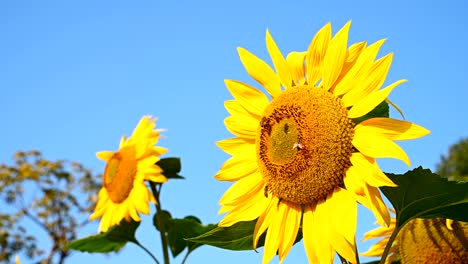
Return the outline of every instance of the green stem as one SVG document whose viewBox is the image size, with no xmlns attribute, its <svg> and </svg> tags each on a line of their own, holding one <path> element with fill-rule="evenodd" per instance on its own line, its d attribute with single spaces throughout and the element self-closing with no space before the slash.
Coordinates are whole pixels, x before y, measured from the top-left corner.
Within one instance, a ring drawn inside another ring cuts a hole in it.
<svg viewBox="0 0 468 264">
<path fill-rule="evenodd" d="M 398 233 L 400 229 L 399 227 L 398 218 L 397 218 L 395 226 L 395 228 L 388 241 L 381 258 L 380 263 L 381 264 L 385 264 L 385 261 L 389 253 L 392 246 L 394 240 L 395 240 Z"/>
<path fill-rule="evenodd" d="M 145 247 L 137 241 L 136 240 L 134 241 L 130 241 L 132 242 L 138 246 L 142 249 L 148 254 L 150 255 L 153 260 L 154 260 L 156 264 L 160 264 L 160 263 L 154 255 Z"/>
<path fill-rule="evenodd" d="M 185 264 L 186 261 L 189 255 L 192 251 L 190 250 L 189 249 L 186 255 L 185 255 L 181 263 L 181 264 Z"/>
<path fill-rule="evenodd" d="M 150 186 L 154 196 L 156 200 L 156 204 L 155 204 L 157 216 L 157 220 L 160 233 L 161 240 L 163 253 L 164 257 L 164 263 L 166 264 L 170 264 L 167 239 L 166 233 L 162 218 L 161 219 L 162 213 L 162 211 L 159 198 L 161 190 L 161 184 L 158 192 L 157 188 L 156 190 L 156 185 L 154 182 L 150 182 Z"/>
<path fill-rule="evenodd" d="M 356 261 L 356 264 L 360 264 L 360 262 L 359 255 L 357 247 L 356 240 L 353 242 L 355 242 L 354 246 L 355 245 Z"/>
</svg>

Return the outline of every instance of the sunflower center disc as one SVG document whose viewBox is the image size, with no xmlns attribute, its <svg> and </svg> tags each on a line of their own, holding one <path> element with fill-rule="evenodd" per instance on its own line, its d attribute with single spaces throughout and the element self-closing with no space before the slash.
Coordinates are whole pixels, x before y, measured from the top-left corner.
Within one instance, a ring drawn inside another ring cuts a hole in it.
<svg viewBox="0 0 468 264">
<path fill-rule="evenodd" d="M 104 184 L 103 184 L 107 191 L 110 199 L 115 203 L 120 203 L 124 201 L 129 195 L 132 189 L 135 176 L 137 171 L 135 155 L 135 146 L 129 146 L 121 149 L 113 155 L 113 157 L 107 162 L 104 173 Z"/>
<path fill-rule="evenodd" d="M 347 169 L 351 166 L 350 159 L 352 151 L 352 140 L 354 133 L 352 121 L 347 117 L 347 110 L 343 105 L 342 101 L 329 92 L 317 87 L 300 86 L 288 89 L 272 101 L 265 110 L 260 124 L 257 141 L 257 152 L 259 168 L 266 183 L 265 194 L 272 193 L 282 199 L 299 204 L 310 204 L 325 200 L 330 193 L 337 187 L 343 185 L 343 179 Z"/>
</svg>

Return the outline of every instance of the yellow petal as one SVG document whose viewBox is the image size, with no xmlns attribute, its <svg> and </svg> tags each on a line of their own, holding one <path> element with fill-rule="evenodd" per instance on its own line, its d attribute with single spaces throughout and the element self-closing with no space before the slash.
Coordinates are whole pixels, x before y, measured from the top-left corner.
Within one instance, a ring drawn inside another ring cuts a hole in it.
<svg viewBox="0 0 468 264">
<path fill-rule="evenodd" d="M 344 181 L 345 185 L 349 192 L 353 197 L 355 199 L 370 210 L 371 210 L 376 218 L 378 223 L 382 225 L 390 225 L 390 216 L 387 208 L 381 197 L 379 190 L 375 187 L 370 186 L 366 183 L 362 181 L 359 175 L 360 172 L 356 170 L 352 167 L 350 167 L 347 172 Z"/>
<path fill-rule="evenodd" d="M 264 186 L 262 177 L 260 173 L 257 172 L 250 175 L 239 180 L 235 183 L 226 191 L 218 203 L 223 204 L 232 204 L 241 199 L 245 199 L 252 196 L 259 191 L 263 193 L 262 187 Z"/>
<path fill-rule="evenodd" d="M 396 187 L 397 185 L 392 182 L 381 170 L 378 165 L 374 158 L 370 158 L 365 156 L 360 153 L 353 153 L 350 160 L 353 165 L 354 169 L 356 169 L 359 173 L 359 177 L 364 181 L 371 186 L 375 187 L 386 186 Z"/>
<path fill-rule="evenodd" d="M 379 238 L 388 236 L 389 237 L 393 232 L 395 228 L 396 219 L 395 218 L 391 218 L 391 222 L 389 226 L 381 226 L 365 233 L 363 239 L 362 237 L 361 241 L 366 241 L 370 239 Z"/>
<path fill-rule="evenodd" d="M 355 104 L 354 103 L 356 98 L 348 97 L 347 98 L 343 97 L 343 101 L 345 106 L 349 106 L 354 105 L 348 113 L 348 118 L 357 118 L 362 116 L 370 112 L 376 107 L 383 101 L 384 101 L 395 87 L 407 80 L 400 80 L 383 89 L 378 91 L 373 92 L 370 94 L 364 97 Z"/>
<path fill-rule="evenodd" d="M 107 162 L 112 158 L 115 153 L 111 151 L 100 151 L 102 152 L 97 152 L 96 154 L 97 158 L 103 161 Z"/>
<path fill-rule="evenodd" d="M 292 52 L 288 54 L 286 59 L 289 65 L 291 72 L 293 76 L 293 80 L 296 85 L 296 86 L 305 84 L 305 67 L 304 63 L 306 52 Z"/>
<path fill-rule="evenodd" d="M 246 84 L 236 81 L 229 80 L 225 80 L 225 83 L 228 89 L 234 97 L 244 109 L 250 113 L 258 117 L 261 117 L 265 108 L 266 108 L 269 103 L 268 99 L 265 94 L 258 90 Z"/>
<path fill-rule="evenodd" d="M 348 36 L 351 20 L 345 24 L 345 25 L 334 37 L 331 41 L 328 48 L 324 58 L 323 64 L 322 75 L 322 84 L 325 89 L 328 90 L 332 87 L 335 82 L 340 74 L 346 59 L 346 55 Z"/>
<path fill-rule="evenodd" d="M 269 200 L 264 196 L 262 191 L 257 191 L 254 195 L 249 197 L 241 203 L 236 206 L 220 221 L 219 226 L 223 227 L 227 227 L 232 225 L 238 222 L 245 221 L 250 221 L 255 219 L 259 217 L 263 212 L 266 208 Z"/>
<path fill-rule="evenodd" d="M 340 90 L 336 90 L 337 86 L 341 88 L 341 90 L 343 86 L 339 86 L 339 84 L 347 74 L 354 65 L 362 52 L 365 48 L 367 44 L 367 42 L 363 41 L 364 42 L 360 42 L 352 44 L 347 51 L 346 55 L 346 59 L 345 61 L 342 69 L 340 75 L 332 87 L 330 91 L 339 96 L 340 95 L 342 94 Z"/>
<path fill-rule="evenodd" d="M 308 48 L 306 56 L 306 71 L 307 81 L 309 85 L 313 86 L 321 79 L 321 75 L 323 60 L 325 56 L 329 43 L 331 39 L 331 24 L 327 23 L 324 27 L 322 27 L 319 31 L 314 37 Z"/>
<path fill-rule="evenodd" d="M 376 61 L 372 65 L 366 73 L 364 73 L 366 76 L 354 89 L 345 95 L 343 100 L 349 101 L 349 105 L 353 105 L 360 101 L 361 98 L 364 98 L 372 92 L 377 90 L 381 87 L 385 80 L 388 72 L 390 68 L 393 57 L 393 53 L 390 53 Z"/>
<path fill-rule="evenodd" d="M 280 262 L 282 262 L 287 255 L 291 249 L 297 236 L 298 231 L 299 229 L 302 212 L 301 208 L 299 205 L 291 203 L 282 202 L 279 206 L 286 206 L 286 210 L 285 214 L 286 214 L 283 225 L 284 231 L 282 239 L 280 240 L 279 249 L 278 253 L 279 253 Z"/>
<path fill-rule="evenodd" d="M 216 145 L 228 154 L 233 155 L 240 153 L 244 153 L 245 151 L 249 151 L 253 148 L 255 148 L 254 141 L 250 141 L 250 142 L 240 138 L 235 137 L 237 138 L 233 138 L 222 140 L 216 142 Z"/>
<path fill-rule="evenodd" d="M 372 64 L 380 48 L 385 40 L 380 40 L 370 45 L 365 49 L 362 52 L 353 66 L 343 78 L 336 86 L 333 93 L 337 96 L 347 93 L 351 91 L 365 79 L 368 75 L 368 71 Z"/>
<path fill-rule="evenodd" d="M 228 130 L 229 131 L 235 135 L 246 140 L 255 140 L 257 132 L 257 128 L 259 124 L 259 121 L 253 118 L 249 118 L 248 119 L 246 115 L 234 115 L 236 116 L 231 116 L 227 117 L 224 121 L 225 125 Z"/>
<path fill-rule="evenodd" d="M 452 219 L 446 219 L 446 225 L 449 230 L 453 231 L 453 224 L 454 220 Z"/>
<path fill-rule="evenodd" d="M 365 126 L 361 126 L 358 124 L 355 128 L 355 134 L 352 143 L 361 153 L 369 157 L 376 158 L 395 158 L 403 161 L 409 166 L 411 166 L 410 160 L 402 148 L 400 147 L 391 140 L 381 135 L 366 131 L 366 129 L 361 129 Z"/>
<path fill-rule="evenodd" d="M 275 215 L 277 205 L 279 200 L 276 196 L 271 195 L 266 199 L 268 199 L 268 203 L 267 207 L 262 213 L 256 223 L 253 236 L 253 248 L 255 249 L 257 248 L 257 244 L 260 237 L 270 225 L 272 220 Z"/>
<path fill-rule="evenodd" d="M 387 244 L 389 240 L 389 238 L 385 238 L 376 243 L 369 248 L 369 250 L 360 254 L 361 256 L 374 257 L 381 257 Z"/>
<path fill-rule="evenodd" d="M 306 213 L 304 213 L 304 217 L 303 226 L 305 229 L 304 234 L 304 243 L 307 251 L 312 251 L 312 247 L 318 262 L 316 263 L 333 263 L 334 255 L 334 251 L 329 239 L 331 238 L 328 230 L 330 227 L 329 225 L 330 223 L 326 221 L 326 217 L 323 216 L 324 211 L 316 209 L 312 210 L 310 215 L 306 218 Z M 305 232 L 309 233 L 309 241 L 306 247 L 306 237 Z M 309 228 L 305 228 L 306 225 L 309 225 Z M 309 256 L 309 252 L 307 255 Z"/>
<path fill-rule="evenodd" d="M 281 94 L 281 85 L 279 77 L 275 73 L 267 63 L 257 57 L 253 54 L 246 50 L 242 48 L 237 48 L 242 63 L 250 76 L 266 88 L 270 95 L 274 98 Z"/>
<path fill-rule="evenodd" d="M 320 263 L 317 255 L 317 246 L 321 243 L 320 239 L 315 231 L 317 224 L 313 212 L 310 206 L 305 206 L 303 216 L 303 223 L 302 230 L 303 234 L 304 246 L 309 262 L 310 263 Z"/>
<path fill-rule="evenodd" d="M 394 140 L 407 140 L 419 138 L 426 135 L 430 133 L 430 131 L 424 128 L 411 122 L 398 120 L 390 118 L 372 118 L 362 122 L 359 124 L 363 129 L 365 128 L 366 133 L 374 133 L 382 135 L 389 139 Z"/>
<path fill-rule="evenodd" d="M 349 192 L 340 188 L 332 194 L 325 202 L 318 204 L 316 209 L 317 215 L 323 219 L 318 221 L 326 223 L 323 227 L 327 234 L 327 239 L 335 250 L 343 257 L 352 262 L 356 261 L 355 242 L 355 236 L 357 224 L 357 204 Z"/>
<path fill-rule="evenodd" d="M 274 256 L 275 256 L 279 246 L 280 241 L 282 238 L 283 221 L 286 207 L 280 204 L 271 209 L 272 217 L 271 222 L 268 228 L 265 240 L 264 251 L 262 262 L 264 264 L 269 263 Z"/>
<path fill-rule="evenodd" d="M 248 152 L 240 153 L 232 157 L 225 162 L 222 166 L 220 171 L 215 175 L 215 179 L 223 181 L 235 181 L 241 179 L 254 173 L 258 168 L 258 166 L 255 155 L 255 150 L 251 151 L 252 147 Z"/>
<path fill-rule="evenodd" d="M 281 52 L 277 46 L 271 35 L 267 29 L 266 36 L 266 45 L 274 66 L 283 86 L 286 88 L 290 88 L 292 84 L 292 77 L 287 63 Z"/>
<path fill-rule="evenodd" d="M 228 100 L 224 102 L 224 105 L 227 111 L 233 116 L 242 116 L 243 118 L 250 119 L 254 119 L 256 120 L 257 118 L 251 115 L 238 101 L 234 100 Z"/>
<path fill-rule="evenodd" d="M 146 175 L 145 180 L 147 180 L 157 183 L 164 183 L 168 181 L 168 179 L 163 175 Z"/>
</svg>

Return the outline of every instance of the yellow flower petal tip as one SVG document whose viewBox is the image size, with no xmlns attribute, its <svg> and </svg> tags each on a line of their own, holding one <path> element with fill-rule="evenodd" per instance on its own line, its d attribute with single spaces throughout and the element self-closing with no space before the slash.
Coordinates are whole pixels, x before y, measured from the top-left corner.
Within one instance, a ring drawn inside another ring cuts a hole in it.
<svg viewBox="0 0 468 264">
<path fill-rule="evenodd" d="M 332 37 L 331 24 L 325 25 L 312 40 L 306 51 L 293 51 L 284 57 L 268 29 L 265 35 L 266 46 L 272 61 L 272 66 L 243 48 L 238 48 L 239 57 L 248 74 L 266 90 L 268 94 L 250 85 L 237 81 L 229 80 L 224 83 L 235 99 L 224 102 L 230 116 L 225 119 L 226 128 L 236 137 L 218 142 L 218 146 L 233 157 L 227 160 L 216 175 L 214 179 L 235 182 L 220 200 L 220 213 L 226 213 L 220 225 L 227 226 L 239 222 L 257 219 L 253 242 L 255 248 L 260 236 L 266 232 L 263 262 L 267 263 L 278 253 L 280 262 L 283 262 L 292 246 L 302 223 L 305 251 L 310 262 L 333 263 L 334 250 L 351 262 L 356 262 L 355 241 L 357 210 L 357 201 L 372 210 L 379 222 L 390 224 L 390 216 L 377 187 L 396 185 L 379 169 L 376 158 L 395 158 L 410 164 L 406 152 L 393 141 L 417 138 L 428 132 L 425 129 L 410 122 L 384 118 L 356 123 L 356 118 L 364 116 L 385 100 L 393 89 L 405 80 L 401 80 L 382 88 L 392 61 L 392 54 L 376 59 L 384 39 L 368 46 L 365 41 L 347 45 L 351 21 L 349 21 Z"/>
</svg>

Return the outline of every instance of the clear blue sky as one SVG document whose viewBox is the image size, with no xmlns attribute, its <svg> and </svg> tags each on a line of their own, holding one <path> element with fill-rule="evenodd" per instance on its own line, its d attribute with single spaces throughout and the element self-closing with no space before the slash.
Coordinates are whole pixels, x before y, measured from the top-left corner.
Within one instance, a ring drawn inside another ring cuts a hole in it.
<svg viewBox="0 0 468 264">
<path fill-rule="evenodd" d="M 168 129 L 159 145 L 169 148 L 168 156 L 182 156 L 184 181 L 173 181 L 164 186 L 161 205 L 177 217 L 196 215 L 206 223 L 219 222 L 217 201 L 230 184 L 216 181 L 213 177 L 228 156 L 215 146 L 214 142 L 231 136 L 224 127 L 223 120 L 228 115 L 223 106 L 224 101 L 232 98 L 223 84 L 223 79 L 234 79 L 254 84 L 240 63 L 236 50 L 240 45 L 269 62 L 265 44 L 265 32 L 268 27 L 283 53 L 306 49 L 314 34 L 327 22 L 332 22 L 334 32 L 351 19 L 350 43 L 365 40 L 371 42 L 388 37 L 380 53 L 396 53 L 387 83 L 405 78 L 408 82 L 398 87 L 389 97 L 404 110 L 406 118 L 431 130 L 432 134 L 424 138 L 402 144 L 411 159 L 413 167 L 421 166 L 433 168 L 448 146 L 467 134 L 468 124 L 466 116 L 468 43 L 468 26 L 467 5 L 464 0 L 454 1 L 311 1 L 160 1 L 1 1 L 0 6 L 0 87 L 1 91 L 0 118 L 2 122 L 0 146 L 0 163 L 10 163 L 14 151 L 40 149 L 48 159 L 65 159 L 78 161 L 100 173 L 105 165 L 94 157 L 96 151 L 117 149 L 120 136 L 129 134 L 142 115 L 149 114 L 159 117 L 158 127 Z M 235 252 L 204 246 L 193 253 L 187 263 L 260 263 L 263 252 Z M 119 255 L 103 256 L 76 252 L 68 260 L 69 264 L 86 263 L 151 263 L 151 259 L 141 250 L 130 244 Z M 147 217 L 136 236 L 157 255 L 162 257 L 158 237 Z M 366 208 L 360 208 L 357 238 L 373 227 L 374 218 Z M 285 263 L 306 263 L 306 256 L 301 242 L 293 248 Z M 403 172 L 407 169 L 402 162 L 381 160 L 381 167 L 388 172 Z M 97 221 L 81 232 L 81 237 L 97 232 Z M 372 243 L 358 243 L 361 252 Z M 180 263 L 181 257 L 172 262 Z"/>
</svg>

